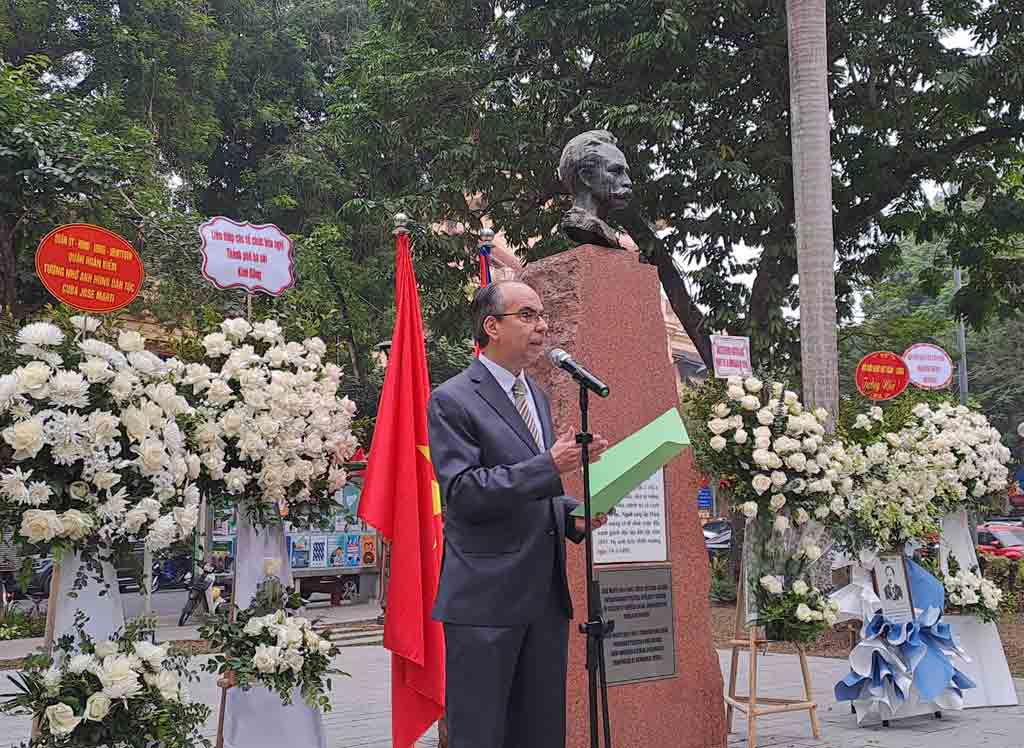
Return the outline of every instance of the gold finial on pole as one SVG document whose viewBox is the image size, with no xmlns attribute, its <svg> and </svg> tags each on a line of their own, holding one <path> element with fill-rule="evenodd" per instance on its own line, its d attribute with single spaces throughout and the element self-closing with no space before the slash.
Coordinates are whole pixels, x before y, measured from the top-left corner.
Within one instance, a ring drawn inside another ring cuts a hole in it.
<svg viewBox="0 0 1024 748">
<path fill-rule="evenodd" d="M 393 231 L 393 234 L 397 235 L 410 233 L 407 225 L 409 222 L 409 217 L 404 213 L 400 212 L 394 215 L 394 219 L 395 227 Z"/>
</svg>

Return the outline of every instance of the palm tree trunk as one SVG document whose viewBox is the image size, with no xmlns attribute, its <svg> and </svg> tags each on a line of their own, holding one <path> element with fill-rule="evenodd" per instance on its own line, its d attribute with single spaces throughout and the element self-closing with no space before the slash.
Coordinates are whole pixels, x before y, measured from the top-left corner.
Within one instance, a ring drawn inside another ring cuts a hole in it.
<svg viewBox="0 0 1024 748">
<path fill-rule="evenodd" d="M 834 419 L 838 408 L 838 362 L 831 176 L 830 125 L 827 80 L 827 49 L 825 0 L 786 0 L 789 45 L 791 133 L 792 141 L 797 252 L 799 285 L 802 373 L 804 401 L 814 407 L 825 407 Z"/>
</svg>

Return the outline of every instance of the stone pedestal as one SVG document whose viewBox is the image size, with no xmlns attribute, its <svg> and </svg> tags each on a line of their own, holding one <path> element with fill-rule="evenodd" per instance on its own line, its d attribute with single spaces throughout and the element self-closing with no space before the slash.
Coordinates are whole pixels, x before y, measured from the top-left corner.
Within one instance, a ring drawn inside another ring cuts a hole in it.
<svg viewBox="0 0 1024 748">
<path fill-rule="evenodd" d="M 590 397 L 591 431 L 604 435 L 613 445 L 678 404 L 677 380 L 673 372 L 659 300 L 660 288 L 655 267 L 639 263 L 636 253 L 587 245 L 529 264 L 520 277 L 540 294 L 549 326 L 548 345 L 566 349 L 610 385 L 609 398 Z M 676 675 L 608 687 L 614 745 L 653 748 L 724 748 L 726 741 L 722 679 L 710 629 L 708 562 L 697 514 L 698 477 L 688 450 L 664 467 L 667 543 L 667 559 L 663 562 L 602 565 L 597 569 L 671 569 Z M 586 620 L 585 547 L 569 544 L 569 580 L 577 614 L 570 633 L 568 689 L 568 747 L 589 747 L 587 672 L 585 668 L 585 638 L 576 625 Z M 572 379 L 543 360 L 530 372 L 550 394 L 556 431 L 579 426 L 578 387 Z M 582 498 L 582 475 L 566 480 L 567 493 Z"/>
</svg>

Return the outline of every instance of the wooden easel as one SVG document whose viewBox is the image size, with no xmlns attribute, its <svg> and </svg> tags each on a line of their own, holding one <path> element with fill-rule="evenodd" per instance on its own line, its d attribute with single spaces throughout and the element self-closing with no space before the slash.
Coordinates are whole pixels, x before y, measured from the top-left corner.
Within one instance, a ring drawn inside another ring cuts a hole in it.
<svg viewBox="0 0 1024 748">
<path fill-rule="evenodd" d="M 821 734 L 817 714 L 817 705 L 812 695 L 810 674 L 803 646 L 796 644 L 805 690 L 805 700 L 758 697 L 758 649 L 772 643 L 764 637 L 762 627 L 746 627 L 746 603 L 745 598 L 746 576 L 745 568 L 741 568 L 740 583 L 738 587 L 734 638 L 729 642 L 732 650 L 728 690 L 725 700 L 727 704 L 726 713 L 727 730 L 731 733 L 735 709 L 745 713 L 747 717 L 748 748 L 757 748 L 757 718 L 765 715 L 808 710 L 813 737 L 820 740 Z M 737 678 L 740 650 L 749 650 L 749 690 L 747 696 L 737 695 Z"/>
</svg>

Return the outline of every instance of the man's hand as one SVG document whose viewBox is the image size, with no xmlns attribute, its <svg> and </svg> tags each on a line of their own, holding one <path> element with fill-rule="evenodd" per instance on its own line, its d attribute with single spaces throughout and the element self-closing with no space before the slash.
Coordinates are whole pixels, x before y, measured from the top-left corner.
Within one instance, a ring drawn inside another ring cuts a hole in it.
<svg viewBox="0 0 1024 748">
<path fill-rule="evenodd" d="M 591 518 L 591 526 L 595 531 L 607 523 L 608 519 L 608 515 L 604 513 L 599 513 Z M 575 521 L 576 528 L 579 533 L 585 533 L 585 519 L 577 517 Z"/>
<path fill-rule="evenodd" d="M 581 446 L 575 442 L 575 432 L 571 429 L 567 429 L 558 438 L 550 450 L 551 457 L 557 471 L 561 476 L 572 472 L 580 467 L 581 459 Z M 607 440 L 599 434 L 594 436 L 593 442 L 589 446 L 589 458 L 591 463 L 596 462 L 609 445 Z"/>
</svg>

